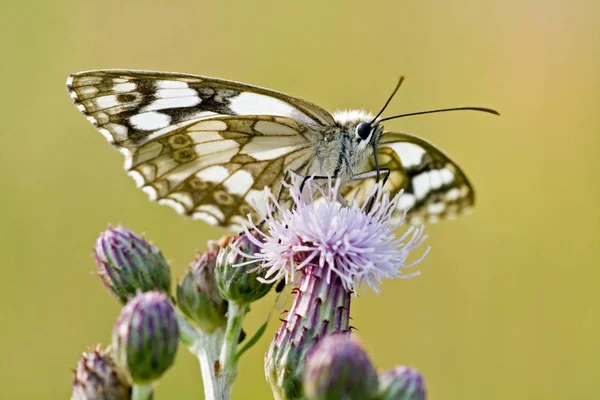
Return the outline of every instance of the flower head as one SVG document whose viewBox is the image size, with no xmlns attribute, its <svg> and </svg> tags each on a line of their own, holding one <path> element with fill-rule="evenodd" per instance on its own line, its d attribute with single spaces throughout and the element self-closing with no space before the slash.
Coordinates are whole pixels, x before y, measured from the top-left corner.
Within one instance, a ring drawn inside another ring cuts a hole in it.
<svg viewBox="0 0 600 400">
<path fill-rule="evenodd" d="M 103 350 L 98 346 L 91 351 L 83 353 L 82 357 L 78 363 L 74 372 L 72 400 L 129 400 L 131 396 L 131 384 L 128 380 L 127 374 L 118 367 L 111 357 L 108 351 Z"/>
<path fill-rule="evenodd" d="M 380 382 L 380 397 L 384 400 L 392 400 L 396 399 L 409 400 L 424 400 L 426 397 L 426 392 L 422 375 L 416 369 L 403 366 L 398 366 L 380 374 L 379 378 Z"/>
<path fill-rule="evenodd" d="M 347 399 L 370 399 L 375 398 L 378 388 L 378 378 L 376 370 L 366 353 L 355 339 L 351 338 L 349 334 L 340 333 L 332 335 L 327 335 L 314 345 L 307 356 L 306 367 L 304 374 L 305 393 L 310 400 Z"/>
<path fill-rule="evenodd" d="M 123 368 L 127 370 L 135 383 L 147 384 L 159 378 L 174 363 L 179 341 L 179 330 L 175 313 L 173 307 L 164 293 L 156 291 L 140 293 L 130 300 L 122 310 L 113 329 L 113 354 L 116 362 Z"/>
<path fill-rule="evenodd" d="M 223 245 L 217 256 L 215 273 L 216 277 L 216 282 L 221 296 L 229 301 L 244 304 L 248 304 L 258 300 L 266 295 L 270 290 L 274 282 L 267 282 L 266 284 L 262 278 L 264 274 L 257 261 L 253 259 L 248 262 L 247 254 L 252 254 L 260 250 L 256 243 L 260 243 L 261 238 L 257 232 L 230 238 L 222 243 Z"/>
<path fill-rule="evenodd" d="M 212 241 L 209 244 L 207 252 L 198 254 L 195 259 L 191 264 L 189 269 L 177 287 L 176 293 L 179 308 L 186 316 L 200 327 L 204 332 L 212 332 L 217 328 L 225 325 L 226 321 L 227 301 L 219 295 L 215 275 L 215 265 L 220 246 Z"/>
<path fill-rule="evenodd" d="M 389 193 L 384 193 L 380 185 L 376 186 L 361 207 L 355 202 L 347 206 L 340 203 L 340 182 L 329 183 L 326 189 L 314 188 L 311 180 L 306 184 L 308 195 L 301 193 L 296 186 L 289 187 L 293 203 L 291 209 L 286 209 L 278 203 L 272 192 L 266 189 L 267 211 L 263 216 L 268 226 L 268 231 L 261 240 L 254 239 L 259 252 L 247 255 L 252 262 L 260 261 L 261 268 L 266 269 L 264 282 L 274 282 L 284 277 L 288 282 L 294 280 L 297 272 L 310 265 L 325 269 L 329 281 L 332 273 L 338 275 L 346 289 L 355 292 L 357 287 L 364 283 L 378 293 L 378 285 L 384 278 L 393 277 L 406 278 L 417 275 L 418 271 L 404 276 L 399 270 L 413 265 L 423 259 L 428 250 L 417 260 L 407 265 L 406 261 L 411 251 L 419 247 L 426 238 L 423 227 L 411 227 L 398 239 L 393 231 L 405 221 L 403 216 L 398 223 L 392 220 L 401 193 L 390 199 Z"/>
<path fill-rule="evenodd" d="M 159 290 L 168 293 L 171 285 L 171 275 L 169 266 L 160 250 L 129 230 L 120 226 L 114 228 L 110 226 L 107 230 L 101 233 L 94 248 L 95 257 L 98 268 L 98 273 L 106 287 L 110 289 L 119 300 L 124 304 L 139 291 Z"/>
</svg>

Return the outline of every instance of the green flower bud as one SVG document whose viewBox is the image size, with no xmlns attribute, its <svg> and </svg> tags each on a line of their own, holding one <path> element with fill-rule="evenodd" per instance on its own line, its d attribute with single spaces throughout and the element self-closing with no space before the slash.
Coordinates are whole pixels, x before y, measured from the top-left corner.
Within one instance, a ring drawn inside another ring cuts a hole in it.
<svg viewBox="0 0 600 400">
<path fill-rule="evenodd" d="M 171 282 L 170 267 L 159 249 L 153 246 L 136 234 L 120 226 L 116 228 L 110 226 L 105 232 L 101 233 L 96 243 L 94 250 L 99 275 L 104 283 L 123 304 L 138 291 L 146 292 L 152 290 L 157 290 L 169 293 Z"/>
<path fill-rule="evenodd" d="M 91 351 L 83 353 L 82 357 L 78 363 L 74 372 L 72 400 L 129 400 L 131 397 L 131 385 L 125 372 L 119 368 L 111 357 L 108 351 L 104 351 L 98 346 Z"/>
<path fill-rule="evenodd" d="M 224 242 L 217 258 L 215 271 L 217 284 L 220 295 L 227 300 L 241 304 L 248 304 L 257 300 L 265 296 L 270 290 L 274 283 L 264 283 L 258 280 L 265 273 L 261 270 L 259 262 L 252 263 L 250 257 L 260 250 L 258 244 L 262 237 L 257 233 L 251 234 L 243 234 L 232 239 L 230 243 Z"/>
<path fill-rule="evenodd" d="M 309 353 L 307 358 L 304 375 L 304 388 L 306 396 L 312 400 L 366 399 L 376 399 L 378 387 L 378 378 L 375 368 L 360 345 L 347 334 L 342 334 L 327 335 L 316 343 Z"/>
<path fill-rule="evenodd" d="M 128 371 L 133 381 L 137 384 L 147 384 L 159 378 L 174 363 L 179 341 L 179 331 L 176 316 L 173 307 L 164 293 L 152 291 L 144 293 L 140 293 L 130 300 L 122 310 L 113 329 L 113 346 L 114 358 L 120 366 Z"/>
<path fill-rule="evenodd" d="M 422 375 L 415 369 L 403 366 L 398 366 L 382 373 L 379 377 L 380 385 L 380 398 L 383 400 L 426 400 L 426 392 Z"/>
<path fill-rule="evenodd" d="M 177 298 L 178 306 L 182 313 L 201 328 L 204 332 L 212 332 L 218 327 L 226 325 L 226 319 L 227 303 L 219 294 L 215 278 L 215 265 L 219 246 L 209 241 L 209 248 L 207 252 L 199 254 L 191 265 L 188 271 L 181 281 L 177 288 Z"/>
</svg>

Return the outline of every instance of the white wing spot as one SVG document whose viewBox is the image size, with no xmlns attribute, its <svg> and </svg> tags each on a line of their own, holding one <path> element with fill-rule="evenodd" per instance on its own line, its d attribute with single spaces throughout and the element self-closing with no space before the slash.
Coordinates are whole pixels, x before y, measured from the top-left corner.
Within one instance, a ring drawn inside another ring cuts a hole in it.
<svg viewBox="0 0 600 400">
<path fill-rule="evenodd" d="M 219 222 L 214 216 L 205 212 L 200 211 L 192 214 L 192 218 L 195 219 L 199 219 L 211 225 L 217 225 Z"/>
<path fill-rule="evenodd" d="M 154 130 L 164 128 L 170 125 L 171 118 L 169 115 L 152 111 L 144 113 L 135 115 L 130 118 L 129 122 L 138 129 L 143 130 Z"/>
<path fill-rule="evenodd" d="M 437 203 L 432 203 L 427 206 L 427 209 L 429 213 L 434 214 L 440 214 L 444 211 L 445 207 L 445 205 L 443 202 L 439 202 Z"/>
<path fill-rule="evenodd" d="M 219 208 L 214 205 L 210 204 L 204 204 L 197 207 L 198 212 L 199 211 L 203 211 L 217 218 L 218 220 L 222 221 L 226 218 L 225 217 L 223 213 Z"/>
<path fill-rule="evenodd" d="M 158 110 L 174 108 L 185 107 L 192 107 L 197 105 L 201 103 L 201 99 L 197 96 L 193 97 L 171 98 L 164 98 L 158 99 L 153 102 L 141 110 L 143 112 Z"/>
<path fill-rule="evenodd" d="M 179 202 L 175 200 L 168 198 L 165 198 L 158 200 L 158 203 L 162 205 L 167 205 L 175 209 L 177 213 L 182 214 L 186 213 L 185 212 L 185 207 Z"/>
<path fill-rule="evenodd" d="M 242 92 L 237 96 L 230 98 L 229 108 L 233 111 L 234 114 L 245 115 L 261 114 L 266 115 L 284 116 L 299 120 L 306 123 L 314 123 L 314 121 L 305 114 L 289 104 L 276 98 L 259 94 L 247 92 Z"/>
<path fill-rule="evenodd" d="M 190 126 L 189 131 L 221 131 L 225 130 L 229 127 L 225 122 L 217 120 L 209 120 L 205 121 L 202 121 Z"/>
<path fill-rule="evenodd" d="M 98 97 L 93 100 L 95 105 L 98 110 L 113 107 L 118 105 L 121 104 L 117 99 L 118 98 L 114 95 L 110 95 L 108 96 L 104 96 Z"/>
<path fill-rule="evenodd" d="M 187 133 L 194 143 L 202 143 L 214 141 L 220 141 L 224 139 L 220 134 L 216 132 L 204 131 L 199 132 L 197 131 L 188 131 Z"/>
<path fill-rule="evenodd" d="M 429 172 L 430 184 L 432 189 L 436 189 L 441 187 L 442 185 L 442 181 L 441 170 L 433 170 Z"/>
<path fill-rule="evenodd" d="M 245 199 L 251 206 L 259 211 L 264 214 L 266 212 L 265 201 L 265 194 L 263 190 L 251 189 L 245 197 Z"/>
<path fill-rule="evenodd" d="M 193 200 L 190 194 L 185 192 L 172 192 L 168 197 L 173 199 L 184 205 L 185 208 L 189 210 L 193 209 L 194 205 Z"/>
<path fill-rule="evenodd" d="M 113 91 L 117 93 L 124 93 L 136 90 L 137 86 L 134 82 L 129 82 L 125 83 L 121 83 L 115 84 L 112 88 Z"/>
<path fill-rule="evenodd" d="M 425 152 L 422 148 L 412 143 L 401 142 L 399 143 L 391 143 L 387 145 L 392 147 L 398 154 L 401 161 L 404 167 L 410 167 L 420 165 L 422 161 L 423 156 Z"/>
<path fill-rule="evenodd" d="M 144 186 L 143 188 L 142 186 L 142 191 L 146 193 L 151 201 L 155 201 L 157 198 L 157 193 L 155 189 L 151 186 Z"/>
<path fill-rule="evenodd" d="M 195 175 L 202 180 L 210 182 L 219 183 L 226 179 L 229 175 L 228 171 L 225 167 L 219 166 L 212 166 L 199 172 Z"/>
<path fill-rule="evenodd" d="M 104 127 L 113 133 L 114 139 L 117 141 L 122 141 L 126 140 L 128 136 L 127 137 L 128 129 L 123 125 L 122 125 L 114 123 L 108 123 L 104 125 Z"/>
<path fill-rule="evenodd" d="M 187 83 L 185 82 L 173 80 L 160 80 L 155 82 L 158 89 L 176 89 L 187 88 L 189 87 Z"/>
<path fill-rule="evenodd" d="M 297 131 L 283 124 L 278 123 L 270 121 L 261 120 L 255 123 L 254 129 L 260 133 L 267 135 L 297 135 L 298 133 Z"/>
<path fill-rule="evenodd" d="M 85 87 L 78 88 L 77 91 L 78 94 L 83 96 L 86 97 L 90 97 L 94 95 L 99 91 L 97 87 L 93 86 L 83 86 Z"/>
<path fill-rule="evenodd" d="M 194 90 L 189 88 L 179 88 L 177 89 L 160 89 L 155 92 L 155 97 L 162 98 L 172 98 L 193 97 L 198 97 L 198 93 Z"/>
<path fill-rule="evenodd" d="M 239 195 L 243 195 L 253 186 L 254 180 L 251 174 L 245 170 L 241 169 L 237 171 L 223 182 L 224 188 L 230 193 Z"/>
<path fill-rule="evenodd" d="M 445 195 L 445 197 L 447 201 L 452 201 L 457 200 L 460 196 L 460 194 L 459 189 L 455 188 L 451 188 Z"/>
<path fill-rule="evenodd" d="M 241 154 L 247 154 L 261 161 L 264 160 L 270 160 L 282 156 L 300 148 L 307 146 L 308 142 L 301 136 L 289 136 L 281 137 L 276 140 L 267 136 L 257 136 L 242 148 Z"/>
<path fill-rule="evenodd" d="M 396 207 L 397 209 L 406 210 L 414 206 L 415 202 L 415 198 L 412 194 L 404 193 L 400 196 Z"/>
<path fill-rule="evenodd" d="M 454 172 L 447 168 L 444 168 L 440 170 L 440 173 L 443 185 L 444 184 L 450 184 L 454 179 Z"/>
<path fill-rule="evenodd" d="M 415 196 L 418 200 L 424 198 L 429 191 L 430 187 L 429 182 L 428 172 L 424 172 L 416 176 L 412 179 L 413 188 Z"/>
</svg>

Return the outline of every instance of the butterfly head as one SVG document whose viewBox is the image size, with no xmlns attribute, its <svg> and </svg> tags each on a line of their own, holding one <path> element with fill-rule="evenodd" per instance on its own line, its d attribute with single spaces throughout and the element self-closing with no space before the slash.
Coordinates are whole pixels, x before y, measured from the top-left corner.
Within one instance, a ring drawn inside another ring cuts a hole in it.
<svg viewBox="0 0 600 400">
<path fill-rule="evenodd" d="M 373 116 L 370 114 L 362 110 L 344 110 L 334 113 L 334 118 L 340 127 L 342 131 L 352 138 L 352 140 L 358 150 L 363 150 L 368 147 L 371 147 L 373 143 L 376 143 L 381 135 L 383 128 L 377 121 L 373 121 Z"/>
<path fill-rule="evenodd" d="M 363 121 L 358 124 L 355 129 L 355 139 L 357 140 L 359 147 L 365 147 L 372 142 L 373 138 L 377 136 L 377 132 L 379 127 L 377 123 L 372 123 L 367 121 Z"/>
</svg>

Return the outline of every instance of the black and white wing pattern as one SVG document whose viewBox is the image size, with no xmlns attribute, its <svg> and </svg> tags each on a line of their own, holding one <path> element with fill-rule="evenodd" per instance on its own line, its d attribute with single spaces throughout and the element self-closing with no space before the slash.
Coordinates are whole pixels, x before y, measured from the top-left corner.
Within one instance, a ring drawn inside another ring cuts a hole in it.
<svg viewBox="0 0 600 400">
<path fill-rule="evenodd" d="M 447 219 L 452 219 L 461 214 L 468 213 L 474 205 L 475 199 L 473 187 L 461 169 L 450 159 L 438 149 L 421 138 L 405 133 L 388 131 L 383 133 L 378 150 L 378 159 L 380 168 L 388 168 L 392 171 L 384 188 L 392 196 L 403 190 L 394 215 L 397 220 L 407 211 L 407 221 L 412 224 L 420 224 L 424 222 L 436 222 Z M 374 177 L 349 183 L 345 189 L 345 197 L 349 199 L 355 199 L 360 202 L 364 200 L 364 196 L 371 191 L 375 182 Z M 375 170 L 375 165 L 371 160 L 370 170 Z"/>
<path fill-rule="evenodd" d="M 334 123 L 333 117 L 326 111 L 315 104 L 271 90 L 236 82 L 186 74 L 128 70 L 101 70 L 81 72 L 71 75 L 67 82 L 67 88 L 77 107 L 112 144 L 131 143 L 139 144 L 198 119 L 220 115 L 269 115 L 287 117 L 309 125 L 330 125 Z"/>
<path fill-rule="evenodd" d="M 83 72 L 70 76 L 67 85 L 77 107 L 108 140 L 125 155 L 125 169 L 138 185 L 151 199 L 173 207 L 181 214 L 234 230 L 245 224 L 249 213 L 256 222 L 258 217 L 252 206 L 256 203 L 261 209 L 264 205 L 263 188 L 267 186 L 277 193 L 286 170 L 309 171 L 316 168 L 313 142 L 319 139 L 318 127 L 333 121 L 329 113 L 315 105 L 277 92 L 238 83 L 190 75 L 136 71 L 108 71 Z"/>
</svg>

